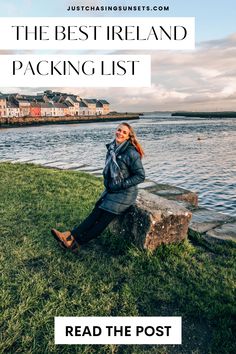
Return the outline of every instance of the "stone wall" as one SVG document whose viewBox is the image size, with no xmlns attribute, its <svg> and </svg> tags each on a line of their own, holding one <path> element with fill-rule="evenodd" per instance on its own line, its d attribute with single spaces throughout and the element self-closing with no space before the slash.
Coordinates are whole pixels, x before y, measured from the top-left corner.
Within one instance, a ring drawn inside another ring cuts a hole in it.
<svg viewBox="0 0 236 354">
<path fill-rule="evenodd" d="M 139 115 L 130 113 L 131 114 L 111 114 L 107 115 L 87 116 L 72 116 L 50 117 L 52 116 L 44 117 L 0 117 L 0 125 L 17 126 L 45 124 L 65 123 L 86 122 L 112 121 L 121 120 L 135 119 L 139 119 Z"/>
</svg>

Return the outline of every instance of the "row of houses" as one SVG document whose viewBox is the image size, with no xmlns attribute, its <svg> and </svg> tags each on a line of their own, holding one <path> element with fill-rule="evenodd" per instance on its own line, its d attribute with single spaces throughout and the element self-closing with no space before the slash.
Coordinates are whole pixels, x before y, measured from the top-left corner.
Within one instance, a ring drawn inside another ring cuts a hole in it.
<svg viewBox="0 0 236 354">
<path fill-rule="evenodd" d="M 85 98 L 84 99 L 77 95 L 69 94 L 48 90 L 36 95 L 22 95 L 17 93 L 13 94 L 4 94 L 0 93 L 0 117 L 31 117 L 74 116 L 107 115 L 110 111 L 110 104 L 104 99 Z"/>
</svg>

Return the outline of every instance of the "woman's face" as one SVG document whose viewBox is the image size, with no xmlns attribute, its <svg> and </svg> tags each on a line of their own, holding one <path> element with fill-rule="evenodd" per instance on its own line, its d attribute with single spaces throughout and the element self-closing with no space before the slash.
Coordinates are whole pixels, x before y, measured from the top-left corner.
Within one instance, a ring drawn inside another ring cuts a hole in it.
<svg viewBox="0 0 236 354">
<path fill-rule="evenodd" d="M 115 139 L 117 144 L 120 144 L 129 139 L 129 136 L 130 132 L 128 127 L 124 125 L 123 126 L 122 124 L 118 126 L 115 134 Z"/>
</svg>

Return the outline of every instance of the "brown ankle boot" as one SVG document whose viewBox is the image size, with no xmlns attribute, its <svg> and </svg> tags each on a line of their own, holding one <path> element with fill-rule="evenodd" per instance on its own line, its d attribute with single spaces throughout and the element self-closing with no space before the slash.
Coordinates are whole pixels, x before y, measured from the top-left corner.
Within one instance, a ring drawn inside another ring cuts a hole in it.
<svg viewBox="0 0 236 354">
<path fill-rule="evenodd" d="M 65 249 L 69 249 L 73 251 L 74 253 L 79 248 L 79 244 L 76 241 L 74 237 L 71 233 L 70 231 L 61 232 L 55 229 L 51 229 L 51 232 L 54 237 Z"/>
</svg>

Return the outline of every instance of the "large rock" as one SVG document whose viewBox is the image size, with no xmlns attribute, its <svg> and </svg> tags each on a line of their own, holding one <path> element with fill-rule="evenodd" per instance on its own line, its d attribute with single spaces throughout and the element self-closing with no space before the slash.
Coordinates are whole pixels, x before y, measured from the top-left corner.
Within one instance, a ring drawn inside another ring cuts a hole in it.
<svg viewBox="0 0 236 354">
<path fill-rule="evenodd" d="M 121 237 L 128 238 L 132 242 L 139 247 L 151 250 L 155 250 L 160 244 L 166 244 L 175 243 L 185 239 L 187 236 L 188 227 L 191 216 L 191 212 L 174 202 L 148 192 L 140 189 L 136 205 L 130 208 L 125 214 L 118 217 L 110 224 L 110 230 Z"/>
</svg>

